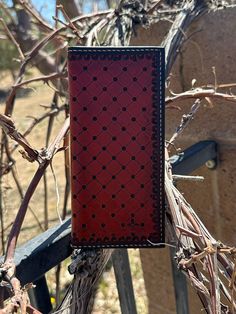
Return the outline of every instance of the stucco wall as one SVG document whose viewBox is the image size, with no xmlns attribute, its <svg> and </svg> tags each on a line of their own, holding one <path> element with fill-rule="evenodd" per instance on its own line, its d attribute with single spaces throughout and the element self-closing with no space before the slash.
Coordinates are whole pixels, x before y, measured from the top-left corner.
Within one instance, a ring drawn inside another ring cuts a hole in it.
<svg viewBox="0 0 236 314">
<path fill-rule="evenodd" d="M 216 170 L 209 170 L 204 166 L 195 173 L 205 177 L 204 183 L 186 183 L 178 185 L 188 201 L 190 202 L 214 237 L 230 245 L 236 245 L 236 226 L 235 222 L 236 206 L 235 198 L 236 190 L 236 103 L 214 101 L 213 109 L 205 102 L 194 120 L 179 139 L 177 143 L 178 147 L 185 148 L 201 140 L 213 139 L 219 143 L 219 164 Z M 175 93 L 190 88 L 192 79 L 197 79 L 197 85 L 215 82 L 212 67 L 215 67 L 218 84 L 236 82 L 236 9 L 229 9 L 210 13 L 202 17 L 192 25 L 187 35 L 192 37 L 184 44 L 181 55 L 176 62 L 172 71 L 171 88 Z M 159 250 L 155 249 L 141 250 L 141 256 L 147 293 L 149 301 L 149 314 L 163 314 L 176 313 L 172 279 L 168 248 Z M 158 45 L 162 36 L 166 31 L 168 24 L 164 23 L 160 26 L 154 25 L 149 30 L 139 29 L 137 37 L 132 40 L 132 45 Z M 166 139 L 170 138 L 179 122 L 183 113 L 188 111 L 192 102 L 187 101 L 179 103 L 183 111 L 169 110 L 166 114 Z M 190 296 L 190 314 L 199 314 L 201 307 L 196 295 L 190 291 L 193 289 L 189 286 Z M 231 90 L 236 93 L 236 87 Z"/>
</svg>

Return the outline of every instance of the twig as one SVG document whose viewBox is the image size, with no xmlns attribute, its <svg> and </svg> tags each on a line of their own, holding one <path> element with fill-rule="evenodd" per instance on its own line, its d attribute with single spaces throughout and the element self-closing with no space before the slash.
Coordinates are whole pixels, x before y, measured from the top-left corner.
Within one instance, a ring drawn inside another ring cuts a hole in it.
<svg viewBox="0 0 236 314">
<path fill-rule="evenodd" d="M 44 153 L 42 157 L 44 162 L 40 164 L 38 169 L 35 174 L 27 190 L 17 215 L 11 231 L 9 237 L 6 256 L 5 257 L 5 263 L 13 260 L 16 245 L 18 237 L 27 209 L 30 200 L 36 188 L 46 169 L 50 163 L 50 161 L 59 148 L 59 144 L 67 132 L 69 128 L 69 119 L 66 119 L 64 124 L 61 130 L 55 139 L 49 147 Z"/>
<path fill-rule="evenodd" d="M 149 8 L 148 13 L 149 14 L 153 14 L 153 13 L 156 9 L 156 8 L 162 4 L 163 0 L 158 0 Z"/>
<path fill-rule="evenodd" d="M 26 11 L 28 11 L 30 15 L 34 17 L 38 22 L 40 26 L 44 28 L 48 31 L 53 31 L 54 29 L 47 23 L 46 22 L 38 13 L 35 8 L 30 7 L 30 6 L 27 1 L 22 0 L 20 0 L 18 1 Z"/>
<path fill-rule="evenodd" d="M 20 57 L 22 61 L 26 58 L 25 57 L 21 49 L 19 44 L 18 43 L 15 39 L 5 22 L 2 18 L 0 18 L 0 22 L 3 26 L 5 30 L 7 35 L 9 38 L 13 43 L 16 47 L 19 53 Z"/>
<path fill-rule="evenodd" d="M 204 177 L 200 176 L 196 176 L 180 175 L 174 175 L 172 176 L 174 181 L 178 180 L 182 181 L 180 180 L 189 181 L 199 181 L 197 182 L 202 181 L 200 182 L 204 181 Z"/>
<path fill-rule="evenodd" d="M 233 102 L 236 102 L 236 96 L 234 95 L 227 94 L 223 93 L 219 93 L 214 90 L 216 89 L 208 89 L 200 88 L 197 88 L 190 90 L 176 95 L 171 97 L 167 97 L 165 103 L 167 105 L 174 102 L 186 100 L 184 99 L 203 99 L 207 97 L 212 98 Z"/>
<path fill-rule="evenodd" d="M 51 80 L 51 81 L 59 78 L 63 78 L 67 77 L 67 73 L 65 70 L 64 72 L 58 73 L 53 73 L 49 75 L 43 76 L 38 77 L 23 81 L 15 85 L 12 86 L 15 88 L 19 88 L 25 85 L 35 82 L 40 81 L 44 81 L 45 83 Z"/>
<path fill-rule="evenodd" d="M 6 134 L 16 141 L 16 142 L 24 148 L 24 152 L 21 152 L 23 157 L 27 159 L 28 161 L 32 162 L 36 160 L 40 163 L 42 162 L 38 151 L 32 148 L 32 147 L 24 137 L 23 135 L 16 130 L 13 120 L 4 115 L 0 115 L 0 125 Z"/>
<path fill-rule="evenodd" d="M 200 107 L 200 101 L 201 100 L 197 99 L 192 106 L 190 111 L 188 114 L 184 114 L 182 117 L 180 125 L 178 126 L 176 131 L 171 138 L 167 143 L 167 147 L 169 147 L 169 145 L 173 144 L 176 139 L 183 131 L 194 118 L 194 117 L 196 113 Z"/>
<path fill-rule="evenodd" d="M 15 21 L 12 16 L 8 9 L 3 2 L 0 2 L 0 6 L 4 12 L 5 14 L 8 18 L 11 23 L 11 24 L 15 26 Z"/>
<path fill-rule="evenodd" d="M 22 63 L 16 80 L 14 86 L 13 85 L 6 100 L 6 105 L 4 114 L 8 116 L 11 116 L 14 106 L 15 97 L 16 93 L 16 86 L 21 83 L 27 66 L 30 61 L 37 55 L 40 50 L 41 49 L 53 39 L 55 38 L 62 29 L 57 29 L 49 34 L 36 44 L 30 52 L 26 55 L 25 59 Z"/>
<path fill-rule="evenodd" d="M 18 179 L 17 174 L 15 170 L 15 161 L 12 157 L 11 153 L 8 146 L 8 141 L 6 137 L 5 145 L 5 149 L 7 157 L 9 162 L 12 166 L 10 170 L 11 170 L 11 173 L 14 180 L 20 196 L 21 201 L 22 200 L 24 195 L 22 187 Z M 38 225 L 41 230 L 42 232 L 43 230 L 42 226 L 37 216 L 30 206 L 29 205 L 29 210 L 32 214 Z"/>
<path fill-rule="evenodd" d="M 73 23 L 71 19 L 69 17 L 64 9 L 63 5 L 57 5 L 57 9 L 61 11 L 66 21 L 68 22 L 67 27 L 71 28 L 71 29 L 75 35 L 76 34 L 80 39 L 81 36 L 78 29 L 76 27 Z"/>
</svg>

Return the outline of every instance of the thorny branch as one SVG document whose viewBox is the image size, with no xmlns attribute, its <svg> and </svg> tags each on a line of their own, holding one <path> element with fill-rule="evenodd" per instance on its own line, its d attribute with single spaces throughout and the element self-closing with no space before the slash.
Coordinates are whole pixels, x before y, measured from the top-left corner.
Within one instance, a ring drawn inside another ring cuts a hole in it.
<svg viewBox="0 0 236 314">
<path fill-rule="evenodd" d="M 213 99 L 217 99 L 232 102 L 236 102 L 236 96 L 232 94 L 222 93 L 217 92 L 215 89 L 201 88 L 195 88 L 188 91 L 175 95 L 166 98 L 165 104 L 168 105 L 175 102 L 182 101 L 188 99 L 206 99 L 208 98 Z M 230 87 L 234 84 L 229 84 Z"/>
<path fill-rule="evenodd" d="M 227 5 L 225 1 L 199 1 L 195 0 L 183 1 L 142 1 L 125 0 L 120 2 L 116 9 L 112 9 L 80 16 L 79 11 L 73 12 L 73 6 L 76 2 L 62 1 L 64 5 L 58 7 L 64 15 L 66 21 L 60 21 L 56 15 L 55 20 L 63 25 L 53 27 L 47 23 L 29 2 L 22 0 L 15 0 L 25 11 L 30 19 L 43 31 L 42 37 L 35 41 L 29 32 L 27 39 L 31 49 L 21 49 L 28 46 L 16 28 L 13 32 L 4 21 L 0 19 L 7 36 L 16 46 L 21 58 L 19 71 L 6 99 L 5 115 L 0 115 L 0 124 L 4 132 L 1 137 L 0 166 L 2 175 L 11 170 L 14 177 L 14 161 L 11 155 L 19 145 L 23 148 L 22 156 L 30 161 L 37 161 L 39 166 L 24 196 L 9 236 L 5 261 L 0 270 L 5 285 L 11 293 L 10 303 L 0 313 L 14 313 L 20 308 L 23 313 L 38 313 L 29 304 L 25 289 L 21 288 L 20 283 L 15 276 L 14 254 L 21 227 L 30 201 L 41 179 L 45 175 L 45 171 L 59 148 L 60 143 L 64 138 L 66 146 L 68 142 L 67 132 L 69 127 L 67 100 L 67 85 L 64 59 L 66 54 L 65 50 L 66 44 L 62 42 L 67 40 L 69 44 L 100 45 L 129 45 L 131 37 L 139 26 L 147 27 L 153 23 L 166 19 L 173 21 L 166 37 L 162 43 L 166 50 L 166 72 L 168 76 L 182 44 L 186 38 L 185 32 L 190 24 L 198 17 L 212 9 L 217 9 Z M 236 86 L 236 83 L 215 85 L 217 83 L 189 90 L 176 95 L 172 93 L 166 100 L 166 109 L 186 99 L 192 99 L 196 101 L 187 115 L 183 115 L 181 123 L 171 139 L 166 145 L 166 168 L 165 189 L 171 228 L 170 233 L 175 238 L 178 248 L 176 255 L 176 262 L 194 286 L 207 313 L 212 314 L 224 313 L 226 307 L 221 302 L 220 293 L 226 297 L 231 305 L 228 313 L 234 313 L 236 309 L 235 302 L 235 285 L 236 271 L 235 260 L 236 248 L 230 248 L 215 240 L 209 233 L 194 211 L 174 185 L 174 181 L 179 178 L 172 175 L 167 148 L 185 128 L 194 117 L 197 112 L 201 101 L 205 99 L 209 102 L 213 99 L 217 99 L 235 102 L 236 96 L 230 92 L 219 92 L 219 89 L 229 89 Z M 56 89 L 53 102 L 46 113 L 35 119 L 24 133 L 18 132 L 11 117 L 14 113 L 17 90 L 33 82 L 40 81 L 53 84 Z M 76 273 L 76 279 L 73 293 L 81 297 L 73 305 L 76 311 L 85 310 L 94 292 L 88 277 L 82 275 L 79 262 L 75 267 Z M 83 256 L 83 263 L 91 276 L 97 281 L 111 253 L 110 250 L 90 251 Z M 48 124 L 45 149 L 36 149 L 25 139 L 32 132 L 35 126 L 39 124 L 48 118 Z M 50 136 L 52 132 L 54 117 L 65 110 L 65 123 L 52 144 L 48 146 Z M 40 57 L 46 65 L 41 76 L 25 79 L 26 70 L 35 64 L 40 70 Z M 65 152 L 65 170 L 66 182 L 69 183 L 68 160 L 68 152 Z M 65 187 L 63 215 L 65 217 L 69 188 Z M 56 58 L 51 60 L 46 49 L 51 45 L 56 53 Z M 6 139 L 6 135 L 13 139 L 17 144 L 9 148 Z M 63 97 L 63 105 L 58 106 L 58 96 Z M 224 275 L 229 284 L 229 288 L 225 286 L 222 279 Z M 7 10 L 11 22 L 15 25 L 11 12 Z M 96 268 L 92 267 L 91 261 L 96 261 Z M 84 294 L 84 289 L 90 293 Z M 2 204 L 1 209 L 1 221 L 2 219 Z"/>
</svg>

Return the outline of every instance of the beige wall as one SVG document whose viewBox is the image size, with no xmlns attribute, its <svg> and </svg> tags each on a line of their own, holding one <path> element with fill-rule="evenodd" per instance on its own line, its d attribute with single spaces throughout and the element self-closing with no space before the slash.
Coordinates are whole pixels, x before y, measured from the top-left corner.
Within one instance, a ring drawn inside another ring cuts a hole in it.
<svg viewBox="0 0 236 314">
<path fill-rule="evenodd" d="M 219 143 L 219 165 L 216 170 L 209 170 L 204 166 L 195 173 L 205 177 L 204 183 L 185 183 L 178 186 L 192 205 L 215 238 L 232 245 L 236 245 L 236 225 L 235 221 L 236 207 L 235 197 L 236 193 L 236 103 L 217 101 L 211 109 L 208 104 L 204 103 L 195 119 L 177 142 L 177 146 L 182 148 L 187 147 L 201 140 L 214 139 Z M 177 61 L 172 72 L 171 87 L 175 93 L 190 88 L 192 79 L 197 79 L 197 85 L 209 83 L 214 83 L 214 77 L 212 71 L 213 66 L 216 70 L 218 83 L 236 83 L 236 9 L 228 9 L 217 12 L 213 12 L 202 17 L 191 26 L 188 33 L 191 37 L 183 46 L 181 57 Z M 168 248 L 160 250 L 141 250 L 141 255 L 147 292 L 149 300 L 149 314 L 163 314 L 176 313 Z M 136 38 L 132 40 L 132 45 L 159 45 L 161 37 L 167 27 L 166 23 L 160 26 L 155 25 L 149 30 L 140 29 Z M 188 112 L 191 102 L 178 103 L 183 108 L 181 112 L 169 110 L 166 115 L 166 139 L 170 137 L 178 124 L 183 113 Z M 191 314 L 199 314 L 201 308 L 196 295 L 190 291 Z M 236 93 L 236 88 L 231 90 Z"/>
</svg>

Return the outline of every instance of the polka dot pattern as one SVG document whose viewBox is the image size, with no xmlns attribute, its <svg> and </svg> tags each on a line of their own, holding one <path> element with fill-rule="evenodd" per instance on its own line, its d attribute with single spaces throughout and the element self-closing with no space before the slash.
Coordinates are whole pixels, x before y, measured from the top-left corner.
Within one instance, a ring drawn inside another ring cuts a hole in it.
<svg viewBox="0 0 236 314">
<path fill-rule="evenodd" d="M 69 50 L 69 76 L 70 98 L 71 130 L 72 192 L 73 231 L 72 238 L 75 245 L 80 247 L 140 247 L 151 246 L 151 242 L 163 242 L 163 224 L 162 191 L 163 167 L 162 110 L 160 98 L 162 82 L 162 72 L 160 68 L 160 57 L 162 58 L 162 50 L 158 49 L 143 50 L 127 49 L 78 49 Z"/>
</svg>

